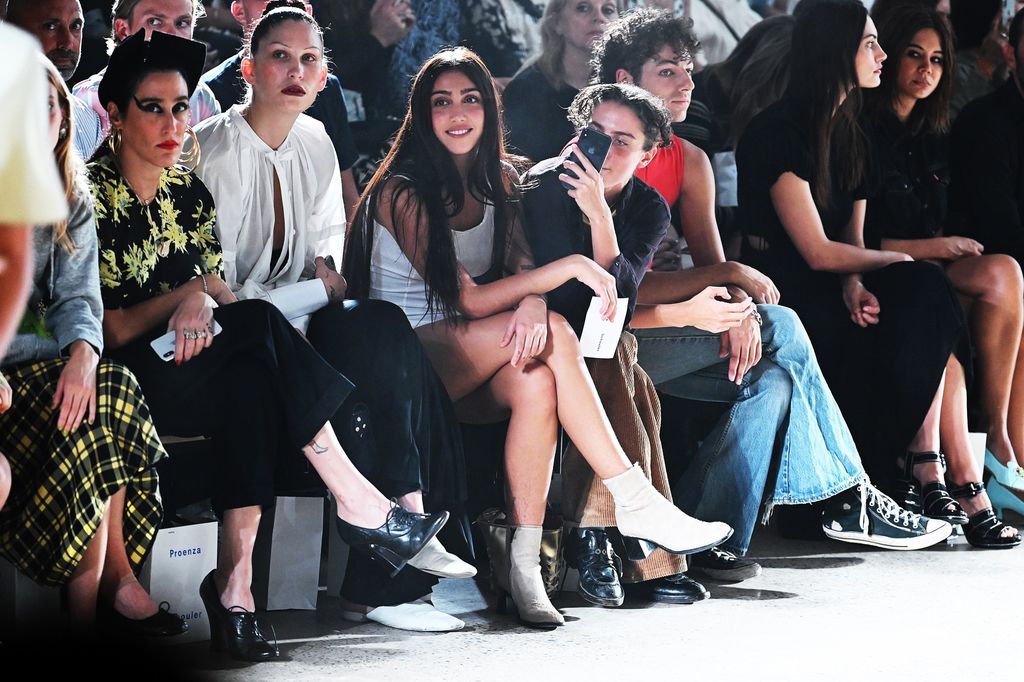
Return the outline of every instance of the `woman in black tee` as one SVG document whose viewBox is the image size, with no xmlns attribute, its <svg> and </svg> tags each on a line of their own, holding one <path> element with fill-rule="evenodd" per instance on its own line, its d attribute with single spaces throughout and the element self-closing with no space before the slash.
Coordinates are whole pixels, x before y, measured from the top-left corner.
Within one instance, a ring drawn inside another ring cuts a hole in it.
<svg viewBox="0 0 1024 682">
<path fill-rule="evenodd" d="M 885 54 L 878 42 L 875 26 L 857 0 L 822 0 L 800 7 L 793 36 L 790 83 L 782 100 L 755 117 L 740 139 L 737 151 L 741 221 L 745 231 L 744 258 L 775 281 L 785 302 L 799 313 L 873 480 L 893 486 L 894 463 L 901 457 L 905 463 L 899 502 L 924 504 L 925 515 L 961 524 L 968 520 L 961 507 L 946 492 L 938 449 L 945 369 L 958 364 L 952 353 L 964 335 L 965 323 L 956 295 L 942 270 L 933 264 L 912 261 L 905 253 L 863 248 L 865 144 L 854 121 L 859 87 L 878 87 Z M 979 477 L 970 458 L 951 462 L 950 475 L 971 510 L 992 512 L 968 485 Z M 1014 531 L 991 525 L 999 521 L 987 517 L 972 519 L 972 542 L 985 546 L 1020 543 Z"/>
<path fill-rule="evenodd" d="M 892 48 L 895 64 L 883 71 L 882 86 L 866 95 L 866 126 L 876 178 L 870 191 L 865 224 L 865 240 L 868 247 L 900 250 L 919 260 L 937 261 L 944 267 L 969 315 L 978 362 L 980 404 L 988 423 L 985 463 L 994 480 L 988 487 L 996 508 L 1007 507 L 1024 513 L 1024 416 L 1024 348 L 1021 343 L 1024 302 L 1021 269 L 1014 257 L 1002 254 L 986 255 L 982 244 L 968 237 L 943 235 L 947 225 L 946 198 L 950 175 L 947 132 L 955 69 L 952 31 L 942 15 L 925 7 L 908 6 L 891 9 L 879 27 L 881 41 Z M 957 416 L 950 410 L 943 410 L 943 424 Z"/>
</svg>

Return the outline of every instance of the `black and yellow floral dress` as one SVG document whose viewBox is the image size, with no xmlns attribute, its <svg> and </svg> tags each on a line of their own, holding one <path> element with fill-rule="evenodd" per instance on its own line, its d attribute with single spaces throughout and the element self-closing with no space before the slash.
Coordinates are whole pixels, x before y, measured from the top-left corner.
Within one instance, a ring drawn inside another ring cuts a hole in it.
<svg viewBox="0 0 1024 682">
<path fill-rule="evenodd" d="M 160 294 L 168 293 L 193 277 L 203 274 L 221 274 L 223 269 L 221 248 L 214 231 L 216 215 L 213 199 L 201 181 L 183 167 L 172 166 L 163 172 L 155 198 L 146 204 L 141 203 L 110 157 L 106 156 L 89 166 L 100 245 L 99 271 L 105 309 L 128 307 Z"/>
<path fill-rule="evenodd" d="M 312 440 L 352 390 L 352 383 L 329 366 L 269 301 L 249 300 L 218 306 L 213 313 L 222 330 L 207 349 L 181 365 L 159 358 L 149 343 L 167 331 L 163 321 L 121 347 L 107 350 L 110 357 L 132 369 L 145 393 L 156 427 L 162 436 L 206 436 L 213 439 L 218 461 L 212 463 L 212 502 L 215 511 L 273 503 L 277 479 L 305 463 L 298 451 Z M 108 310 L 127 309 L 178 289 L 200 274 L 219 275 L 223 270 L 222 250 L 214 231 L 216 212 L 211 194 L 199 178 L 183 166 L 164 169 L 154 200 L 142 204 L 122 175 L 115 161 L 107 154 L 88 166 L 94 197 L 103 307 Z"/>
</svg>

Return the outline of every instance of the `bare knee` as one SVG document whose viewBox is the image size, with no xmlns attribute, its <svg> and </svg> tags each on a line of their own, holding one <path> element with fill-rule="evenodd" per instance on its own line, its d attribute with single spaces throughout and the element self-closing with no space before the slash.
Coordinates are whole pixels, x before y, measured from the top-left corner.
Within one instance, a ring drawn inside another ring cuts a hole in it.
<svg viewBox="0 0 1024 682">
<path fill-rule="evenodd" d="M 509 397 L 509 404 L 512 410 L 526 409 L 539 411 L 554 414 L 557 405 L 556 388 L 555 378 L 551 370 L 544 364 L 536 361 L 532 361 L 525 365 L 514 375 Z"/>
<path fill-rule="evenodd" d="M 560 313 L 548 311 L 548 331 L 550 341 L 554 343 L 556 350 L 560 352 L 571 352 L 577 355 L 579 354 L 579 341 L 575 331 L 565 318 Z"/>
<path fill-rule="evenodd" d="M 1003 254 L 998 254 L 985 257 L 986 263 L 983 286 L 984 296 L 1000 303 L 1015 303 L 1019 306 L 1024 304 L 1024 279 L 1020 266 L 1014 258 Z"/>
</svg>

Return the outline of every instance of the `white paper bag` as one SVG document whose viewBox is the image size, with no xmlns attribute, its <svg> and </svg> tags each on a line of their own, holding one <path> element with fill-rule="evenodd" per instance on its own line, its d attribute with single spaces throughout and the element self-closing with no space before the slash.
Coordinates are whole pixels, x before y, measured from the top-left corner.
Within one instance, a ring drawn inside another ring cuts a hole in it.
<svg viewBox="0 0 1024 682">
<path fill-rule="evenodd" d="M 263 514 L 254 552 L 253 565 L 253 593 L 257 607 L 269 610 L 302 609 L 315 611 L 318 597 L 323 526 L 324 497 L 277 497 L 275 508 Z"/>
<path fill-rule="evenodd" d="M 158 533 L 149 557 L 143 568 L 140 581 L 156 603 L 169 602 L 171 612 L 181 615 L 189 625 L 189 631 L 173 638 L 173 643 L 208 640 L 210 636 L 209 619 L 199 594 L 199 587 L 204 577 L 216 568 L 217 560 L 218 524 L 213 522 L 161 529 Z"/>
</svg>

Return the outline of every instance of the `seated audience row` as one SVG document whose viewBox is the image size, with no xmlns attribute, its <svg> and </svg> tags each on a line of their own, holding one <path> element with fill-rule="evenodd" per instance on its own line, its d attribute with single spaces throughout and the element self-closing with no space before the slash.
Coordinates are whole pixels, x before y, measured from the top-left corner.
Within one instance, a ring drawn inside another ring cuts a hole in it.
<svg viewBox="0 0 1024 682">
<path fill-rule="evenodd" d="M 78 85 L 85 107 L 65 87 L 78 56 L 67 41 L 47 44 L 49 89 L 48 150 L 60 172 L 70 217 L 36 228 L 32 296 L 18 335 L 0 366 L 0 553 L 38 583 L 67 585 L 73 625 L 122 635 L 175 636 L 188 627 L 136 580 L 163 517 L 154 465 L 166 455 L 159 436 L 206 436 L 214 446 L 212 507 L 223 524 L 218 564 L 198 588 L 210 616 L 212 647 L 255 662 L 280 653 L 252 597 L 252 555 L 261 514 L 289 472 L 311 465 L 337 504 L 337 527 L 352 549 L 342 590 L 342 616 L 411 630 L 454 631 L 464 623 L 429 603 L 436 579 L 473 577 L 464 457 L 459 422 L 509 421 L 502 462 L 508 502 L 505 544 L 488 552 L 500 607 L 510 598 L 523 624 L 547 630 L 565 625 L 543 575 L 541 540 L 560 425 L 572 442 L 562 466 L 567 559 L 580 572 L 579 593 L 591 604 L 619 607 L 627 589 L 656 601 L 691 604 L 709 595 L 687 570 L 735 582 L 761 573 L 747 553 L 758 518 L 810 506 L 811 532 L 842 541 L 895 549 L 932 547 L 963 524 L 969 544 L 987 549 L 1018 546 L 1022 538 L 995 512 L 1024 510 L 1023 282 L 1015 255 L 988 255 L 977 231 L 1004 245 L 1012 210 L 979 224 L 975 184 L 957 182 L 958 141 L 1000 130 L 1019 95 L 1023 11 L 1010 26 L 1009 85 L 967 107 L 954 129 L 953 166 L 944 147 L 955 64 L 949 24 L 937 11 L 920 6 L 887 8 L 876 25 L 858 0 L 814 0 L 738 42 L 752 73 L 777 73 L 781 100 L 738 103 L 740 76 L 710 78 L 733 118 L 710 107 L 723 149 L 735 144 L 743 263 L 727 262 L 716 218 L 716 173 L 705 151 L 673 133 L 690 112 L 699 45 L 690 20 L 649 8 L 619 16 L 616 3 L 551 1 L 542 19 L 543 53 L 506 88 L 512 145 L 539 162 L 530 167 L 507 149 L 503 95 L 483 60 L 466 47 L 415 58 L 407 109 L 388 152 L 358 200 L 351 171 L 351 138 L 339 82 L 329 72 L 323 31 L 304 0 L 235 1 L 231 11 L 246 33 L 243 50 L 203 77 L 206 49 L 190 39 L 200 3 L 117 0 L 113 7 L 114 45 L 107 68 Z M 658 389 L 668 394 L 727 406 L 685 471 L 668 471 L 661 445 Z M 579 342 L 589 307 L 627 322 L 611 359 L 585 358 Z M 967 395 L 974 347 L 986 437 L 987 489 L 968 443 Z M 388 16 L 439 37 L 456 2 L 416 9 L 402 0 Z M 986 189 L 1011 205 L 1017 148 Z M 582 133 L 607 136 L 611 149 L 599 168 L 580 150 Z M 14 2 L 8 19 L 32 27 L 40 6 Z M 81 28 L 78 1 L 53 2 L 66 25 Z M 106 133 L 97 146 L 76 133 L 93 115 Z M 792 32 L 791 49 L 765 49 L 775 31 Z M 952 174 L 952 215 L 947 226 L 945 181 Z M 688 244 L 694 266 L 682 267 L 680 237 Z M 153 352 L 169 333 L 173 351 Z"/>
</svg>

